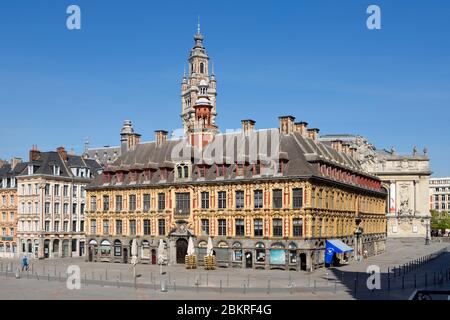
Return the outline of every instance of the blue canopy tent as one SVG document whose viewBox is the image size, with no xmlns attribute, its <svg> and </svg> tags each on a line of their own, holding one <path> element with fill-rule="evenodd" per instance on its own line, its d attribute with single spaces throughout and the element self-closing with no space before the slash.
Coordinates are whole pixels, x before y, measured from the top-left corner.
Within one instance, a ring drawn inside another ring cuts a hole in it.
<svg viewBox="0 0 450 320">
<path fill-rule="evenodd" d="M 327 264 L 331 264 L 335 253 L 345 253 L 353 251 L 353 248 L 350 247 L 341 241 L 337 239 L 332 239 L 334 240 L 326 240 L 325 257 L 325 263 Z"/>
</svg>

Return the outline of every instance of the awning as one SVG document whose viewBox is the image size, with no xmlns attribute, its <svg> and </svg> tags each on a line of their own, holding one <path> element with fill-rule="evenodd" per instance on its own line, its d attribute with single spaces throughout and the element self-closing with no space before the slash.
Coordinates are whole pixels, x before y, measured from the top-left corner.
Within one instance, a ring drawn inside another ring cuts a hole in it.
<svg viewBox="0 0 450 320">
<path fill-rule="evenodd" d="M 326 240 L 325 259 L 325 263 L 330 264 L 332 261 L 333 257 L 335 253 L 344 253 L 353 251 L 353 248 L 350 247 L 341 241 L 342 240 L 335 239 L 331 240 Z"/>
</svg>

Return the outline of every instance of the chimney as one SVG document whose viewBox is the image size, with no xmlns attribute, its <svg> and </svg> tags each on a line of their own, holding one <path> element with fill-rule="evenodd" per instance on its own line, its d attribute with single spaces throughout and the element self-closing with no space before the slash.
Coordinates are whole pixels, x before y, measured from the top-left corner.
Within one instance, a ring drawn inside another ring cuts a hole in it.
<svg viewBox="0 0 450 320">
<path fill-rule="evenodd" d="M 293 132 L 294 130 L 294 125 L 295 117 L 291 116 L 282 116 L 280 117 L 279 118 L 280 128 L 280 133 L 285 134 L 289 134 Z"/>
<path fill-rule="evenodd" d="M 11 166 L 13 170 L 17 165 L 17 164 L 22 163 L 22 158 L 12 158 L 11 161 Z"/>
<path fill-rule="evenodd" d="M 156 133 L 155 134 L 156 142 L 157 146 L 161 146 L 167 139 L 168 136 L 168 132 L 163 130 L 158 130 L 154 132 Z"/>
<path fill-rule="evenodd" d="M 254 131 L 255 123 L 257 123 L 253 120 L 249 119 L 245 120 L 243 120 L 241 121 L 244 134 L 248 135 L 250 133 Z"/>
<path fill-rule="evenodd" d="M 354 160 L 357 160 L 357 148 L 353 146 L 351 146 L 349 147 L 350 153 L 350 154 Z"/>
<path fill-rule="evenodd" d="M 301 122 L 296 122 L 294 125 L 294 130 L 295 132 L 299 132 L 302 136 L 307 136 L 307 129 L 308 123 L 303 121 Z"/>
<path fill-rule="evenodd" d="M 320 130 L 317 128 L 310 128 L 312 129 L 307 129 L 307 133 L 309 138 L 315 141 L 319 140 L 318 139 Z"/>
<path fill-rule="evenodd" d="M 340 140 L 333 140 L 331 143 L 332 148 L 339 152 L 342 152 L 343 150 L 343 142 Z"/>
<path fill-rule="evenodd" d="M 40 156 L 40 152 L 37 147 L 37 145 L 33 145 L 32 148 L 29 153 L 29 160 L 30 162 L 39 160 Z"/>
<path fill-rule="evenodd" d="M 67 153 L 64 147 L 58 147 L 57 150 L 56 150 L 61 157 L 64 161 L 67 161 L 68 157 Z"/>
<path fill-rule="evenodd" d="M 351 156 L 350 148 L 350 144 L 348 143 L 343 143 L 342 145 L 342 149 L 344 153 L 350 156 Z"/>
</svg>

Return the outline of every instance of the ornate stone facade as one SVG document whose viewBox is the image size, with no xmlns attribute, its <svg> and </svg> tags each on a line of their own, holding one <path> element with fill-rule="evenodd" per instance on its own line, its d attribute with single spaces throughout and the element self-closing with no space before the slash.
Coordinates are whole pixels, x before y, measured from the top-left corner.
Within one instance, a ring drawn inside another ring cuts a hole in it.
<svg viewBox="0 0 450 320">
<path fill-rule="evenodd" d="M 326 143 L 337 143 L 349 149 L 353 149 L 361 166 L 366 170 L 379 177 L 381 180 L 385 189 L 389 196 L 389 202 L 386 208 L 387 226 L 387 231 L 388 237 L 421 237 L 425 238 L 430 235 L 429 225 L 430 221 L 429 202 L 429 181 L 431 173 L 429 163 L 428 151 L 425 148 L 420 154 L 415 146 L 411 155 L 401 155 L 396 152 L 394 148 L 390 150 L 379 150 L 365 138 L 360 136 L 346 135 L 329 135 L 320 137 L 320 140 Z"/>
</svg>

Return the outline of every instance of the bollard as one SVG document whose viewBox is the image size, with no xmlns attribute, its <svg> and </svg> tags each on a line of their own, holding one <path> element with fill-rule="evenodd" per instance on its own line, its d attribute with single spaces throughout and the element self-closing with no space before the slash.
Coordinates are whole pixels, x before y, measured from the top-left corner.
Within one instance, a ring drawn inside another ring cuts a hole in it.
<svg viewBox="0 0 450 320">
<path fill-rule="evenodd" d="M 206 286 L 210 285 L 209 284 L 209 275 L 210 274 L 206 273 Z"/>
<path fill-rule="evenodd" d="M 227 285 L 228 289 L 230 285 L 229 282 L 229 274 L 227 274 Z"/>
<path fill-rule="evenodd" d="M 249 288 L 250 284 L 250 275 L 248 275 L 247 278 L 247 285 Z"/>
<path fill-rule="evenodd" d="M 391 287 L 390 281 L 390 277 L 388 277 L 388 292 L 390 292 L 390 285 Z"/>
<path fill-rule="evenodd" d="M 244 281 L 243 288 L 243 294 L 246 294 L 246 285 Z"/>
<path fill-rule="evenodd" d="M 103 287 L 103 279 L 101 278 L 103 278 L 101 274 L 100 275 L 100 286 Z"/>
<path fill-rule="evenodd" d="M 220 285 L 219 288 L 220 286 L 219 292 L 222 293 L 222 280 L 220 280 Z"/>
<path fill-rule="evenodd" d="M 174 279 L 173 284 L 174 290 L 176 293 L 176 282 Z"/>
<path fill-rule="evenodd" d="M 316 280 L 314 280 L 314 284 L 313 291 L 314 295 L 316 292 Z"/>
</svg>

